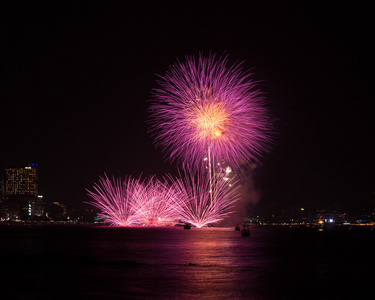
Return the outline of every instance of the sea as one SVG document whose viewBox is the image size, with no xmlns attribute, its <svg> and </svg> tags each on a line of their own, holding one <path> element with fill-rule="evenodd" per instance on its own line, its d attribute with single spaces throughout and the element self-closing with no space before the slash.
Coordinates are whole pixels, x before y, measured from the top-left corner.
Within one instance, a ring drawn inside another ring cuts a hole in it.
<svg viewBox="0 0 375 300">
<path fill-rule="evenodd" d="M 1 287 L 0 299 L 375 299 L 375 232 L 368 230 L 318 230 L 272 226 L 250 228 L 250 236 L 244 237 L 232 227 L 194 228 L 187 230 L 180 227 L 154 228 L 129 228 L 83 225 L 48 225 L 26 224 L 0 226 Z"/>
</svg>

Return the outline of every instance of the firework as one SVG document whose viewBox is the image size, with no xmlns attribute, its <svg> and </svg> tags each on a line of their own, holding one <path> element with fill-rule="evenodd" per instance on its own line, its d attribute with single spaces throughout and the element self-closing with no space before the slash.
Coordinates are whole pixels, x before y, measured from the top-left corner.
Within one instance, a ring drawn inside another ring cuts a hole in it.
<svg viewBox="0 0 375 300">
<path fill-rule="evenodd" d="M 185 171 L 184 178 L 175 180 L 174 185 L 179 194 L 178 200 L 175 205 L 177 210 L 179 211 L 180 219 L 199 228 L 204 227 L 208 225 L 217 223 L 222 220 L 230 214 L 235 203 L 239 198 L 238 190 L 240 186 L 235 178 L 230 179 L 219 174 L 215 174 L 210 183 L 210 178 L 206 176 L 202 176 L 199 172 L 195 175 L 191 172 Z"/>
<path fill-rule="evenodd" d="M 157 181 L 154 176 L 142 182 L 138 182 L 135 186 L 133 194 L 133 205 L 140 224 L 144 226 L 162 226 L 173 225 L 177 222 L 178 218 L 177 210 L 175 208 L 175 203 L 178 196 L 173 187 L 166 182 Z"/>
<path fill-rule="evenodd" d="M 106 176 L 100 178 L 99 184 L 94 185 L 94 192 L 87 190 L 89 195 L 94 201 L 88 202 L 102 211 L 97 215 L 105 220 L 103 221 L 113 226 L 161 226 L 174 225 L 178 219 L 178 212 L 175 208 L 177 195 L 173 187 L 166 182 L 162 182 L 153 176 L 146 180 L 134 179 L 127 177 L 123 182 L 120 178 L 111 180 Z"/>
<path fill-rule="evenodd" d="M 156 145 L 162 147 L 171 161 L 177 161 L 196 170 L 203 166 L 202 161 L 208 157 L 210 163 L 225 162 L 236 168 L 243 164 L 247 164 L 257 161 L 262 152 L 267 149 L 270 141 L 270 124 L 262 95 L 256 88 L 254 81 L 250 79 L 250 74 L 242 72 L 240 63 L 227 68 L 227 58 L 215 59 L 215 54 L 207 58 L 200 55 L 197 61 L 194 57 L 187 57 L 185 62 L 179 62 L 170 68 L 165 76 L 160 76 L 160 88 L 153 91 L 153 99 L 150 106 L 151 118 L 151 131 L 155 136 Z"/>
<path fill-rule="evenodd" d="M 94 192 L 87 189 L 88 195 L 94 200 L 88 203 L 100 209 L 102 211 L 97 215 L 105 220 L 104 222 L 113 226 L 133 226 L 138 224 L 138 217 L 134 208 L 133 199 L 134 187 L 139 184 L 139 179 L 137 180 L 127 177 L 124 180 L 112 178 L 111 181 L 105 174 L 105 177 L 100 177 L 99 184 L 94 183 Z"/>
</svg>

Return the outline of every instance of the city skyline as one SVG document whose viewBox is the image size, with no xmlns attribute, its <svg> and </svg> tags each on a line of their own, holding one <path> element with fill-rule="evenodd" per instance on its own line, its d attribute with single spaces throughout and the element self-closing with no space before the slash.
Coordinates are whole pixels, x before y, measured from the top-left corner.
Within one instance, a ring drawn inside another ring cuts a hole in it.
<svg viewBox="0 0 375 300">
<path fill-rule="evenodd" d="M 89 4 L 7 4 L 4 21 L 6 54 L 2 58 L 2 74 L 5 84 L 4 98 L 0 113 L 2 128 L 0 154 L 0 167 L 19 160 L 38 163 L 40 174 L 40 194 L 44 195 L 46 201 L 65 203 L 71 207 L 80 207 L 88 198 L 85 191 L 106 172 L 110 176 L 141 175 L 162 177 L 167 173 L 177 173 L 177 164 L 170 164 L 154 146 L 150 131 L 148 110 L 152 91 L 156 86 L 157 74 L 162 74 L 178 59 L 183 60 L 186 55 L 226 53 L 231 64 L 237 61 L 244 61 L 244 68 L 252 71 L 268 102 L 267 106 L 276 122 L 277 134 L 270 153 L 264 156 L 257 168 L 248 170 L 248 178 L 244 185 L 256 190 L 256 196 L 250 199 L 246 193 L 242 202 L 252 202 L 264 207 L 268 205 L 285 206 L 308 202 L 321 203 L 341 202 L 345 206 L 375 205 L 374 150 L 370 139 L 375 135 L 372 80 L 373 76 L 373 44 L 365 31 L 373 22 L 370 18 L 371 7 L 351 7 L 344 5 L 304 3 L 268 5 L 257 3 L 226 7 L 218 4 L 214 7 L 204 4 L 197 11 L 194 6 L 182 9 L 177 5 L 165 7 L 145 2 L 119 7 L 93 2 Z M 358 18 L 356 22 L 348 20 L 350 14 Z"/>
</svg>

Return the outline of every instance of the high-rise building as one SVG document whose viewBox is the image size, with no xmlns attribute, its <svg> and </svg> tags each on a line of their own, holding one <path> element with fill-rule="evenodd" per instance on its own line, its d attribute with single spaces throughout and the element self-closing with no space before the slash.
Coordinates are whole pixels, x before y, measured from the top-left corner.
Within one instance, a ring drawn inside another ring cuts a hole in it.
<svg viewBox="0 0 375 300">
<path fill-rule="evenodd" d="M 0 169 L 0 219 L 2 219 L 6 214 L 5 197 L 5 191 L 4 180 L 4 176 L 3 171 L 2 173 Z"/>
<path fill-rule="evenodd" d="M 21 166 L 5 168 L 3 172 L 2 197 L 2 217 L 7 217 L 12 219 L 19 218 L 23 218 L 33 216 L 43 216 L 43 197 L 38 195 L 38 171 L 37 164 L 32 163 L 25 166 Z"/>
<path fill-rule="evenodd" d="M 10 196 L 33 196 L 38 197 L 38 179 L 37 164 L 29 164 L 28 166 L 20 168 L 9 168 L 5 169 L 5 195 Z"/>
<path fill-rule="evenodd" d="M 4 196 L 5 191 L 4 184 L 4 175 L 1 171 L 0 174 L 0 200 L 2 196 Z"/>
</svg>

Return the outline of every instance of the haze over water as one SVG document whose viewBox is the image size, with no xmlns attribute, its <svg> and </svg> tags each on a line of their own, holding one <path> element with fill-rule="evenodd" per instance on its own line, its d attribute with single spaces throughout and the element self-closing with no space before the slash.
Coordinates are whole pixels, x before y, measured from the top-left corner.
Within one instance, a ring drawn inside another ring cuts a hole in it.
<svg viewBox="0 0 375 300">
<path fill-rule="evenodd" d="M 27 225 L 23 226 L 0 226 L 0 253 L 3 260 L 2 272 L 6 277 L 2 284 L 2 292 L 9 299 L 104 299 L 202 299 L 346 299 L 350 296 L 356 298 L 371 295 L 374 277 L 372 256 L 375 249 L 373 232 L 287 230 L 273 227 L 267 228 L 256 227 L 251 229 L 251 237 L 244 237 L 232 228 L 213 228 L 185 230 L 181 228 L 118 228 L 112 227 Z"/>
</svg>

